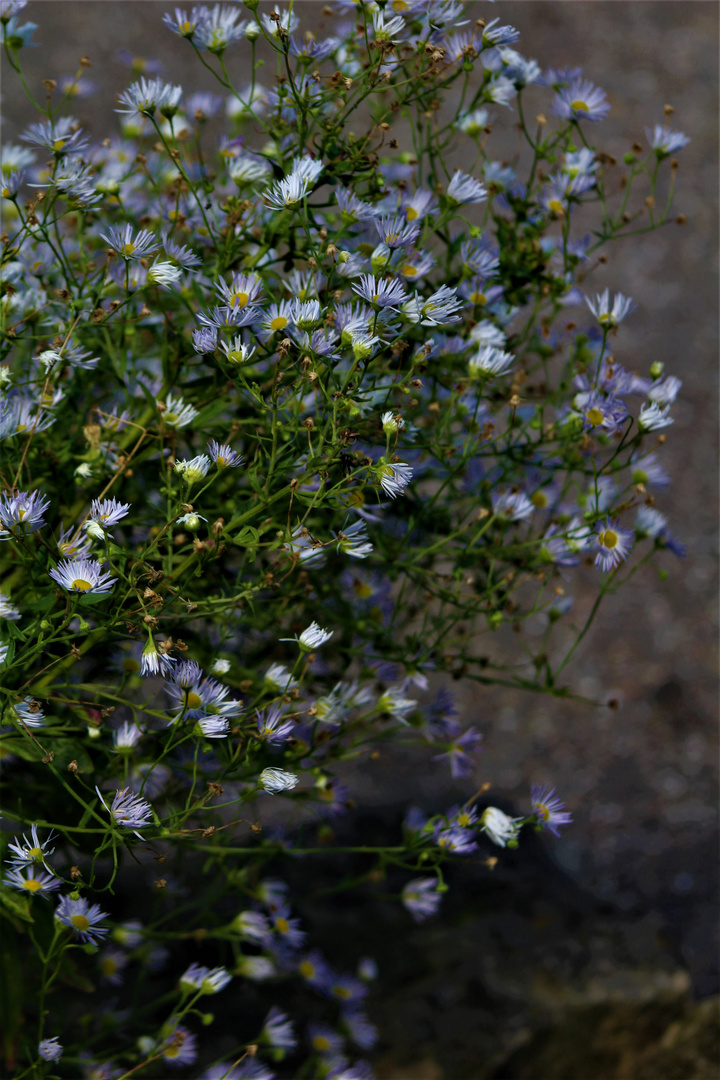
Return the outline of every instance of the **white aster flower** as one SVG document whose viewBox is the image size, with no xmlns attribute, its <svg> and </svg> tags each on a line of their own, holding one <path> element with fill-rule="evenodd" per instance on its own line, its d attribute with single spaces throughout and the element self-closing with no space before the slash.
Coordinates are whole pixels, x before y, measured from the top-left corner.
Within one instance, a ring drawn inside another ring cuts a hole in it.
<svg viewBox="0 0 720 1080">
<path fill-rule="evenodd" d="M 517 838 L 520 828 L 519 823 L 522 819 L 511 818 L 496 807 L 488 807 L 483 813 L 480 819 L 480 827 L 496 845 L 503 847 Z"/>
<path fill-rule="evenodd" d="M 269 767 L 263 770 L 258 779 L 258 783 L 264 790 L 270 794 L 274 794 L 293 789 L 299 781 L 298 776 L 278 768 Z"/>
</svg>

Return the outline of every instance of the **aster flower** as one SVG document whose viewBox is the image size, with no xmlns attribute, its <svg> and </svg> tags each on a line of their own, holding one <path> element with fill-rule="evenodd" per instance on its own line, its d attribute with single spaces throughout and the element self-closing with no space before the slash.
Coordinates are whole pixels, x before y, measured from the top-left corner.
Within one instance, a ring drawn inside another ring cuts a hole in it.
<svg viewBox="0 0 720 1080">
<path fill-rule="evenodd" d="M 166 653 L 158 650 L 153 637 L 149 634 L 147 643 L 144 648 L 141 656 L 140 665 L 140 674 L 144 676 L 169 675 L 172 671 L 175 660 Z"/>
<path fill-rule="evenodd" d="M 134 236 L 131 224 L 119 228 L 114 226 L 109 228 L 107 233 L 100 233 L 101 238 L 122 257 L 127 260 L 138 260 L 151 254 L 157 250 L 160 245 L 155 235 L 147 230 L 138 230 Z"/>
<path fill-rule="evenodd" d="M 632 484 L 642 483 L 651 487 L 664 488 L 669 485 L 670 479 L 667 473 L 660 464 L 656 454 L 650 453 L 643 456 L 635 456 L 631 459 L 632 473 Z"/>
<path fill-rule="evenodd" d="M 565 804 L 557 797 L 555 789 L 548 786 L 533 785 L 531 789 L 531 799 L 533 812 L 540 827 L 549 829 L 554 835 L 559 837 L 559 827 L 572 823 L 572 815 L 565 810 Z"/>
<path fill-rule="evenodd" d="M 242 956 L 238 962 L 234 970 L 234 974 L 251 980 L 260 982 L 273 977 L 278 974 L 277 968 L 270 958 L 263 956 Z"/>
<path fill-rule="evenodd" d="M 288 35 L 292 35 L 299 26 L 299 18 L 290 10 L 279 9 L 275 7 L 271 14 L 262 14 L 262 20 L 268 34 L 276 39 L 280 39 L 283 34 Z"/>
<path fill-rule="evenodd" d="M 198 1055 L 196 1036 L 183 1027 L 178 1025 L 162 1046 L 161 1052 L 168 1065 L 182 1067 L 195 1061 Z"/>
<path fill-rule="evenodd" d="M 323 1055 L 331 1055 L 335 1056 L 341 1054 L 345 1044 L 343 1036 L 325 1024 L 310 1023 L 308 1027 L 307 1036 L 312 1050 Z"/>
<path fill-rule="evenodd" d="M 486 345 L 477 353 L 468 360 L 469 373 L 471 376 L 486 377 L 493 375 L 501 375 L 506 373 L 515 358 L 514 354 L 505 351 L 492 345 Z"/>
<path fill-rule="evenodd" d="M 174 467 L 175 471 L 182 476 L 183 480 L 190 486 L 206 477 L 210 466 L 210 459 L 206 454 L 201 454 L 189 460 L 176 460 Z"/>
<path fill-rule="evenodd" d="M 71 116 L 33 123 L 20 137 L 24 141 L 47 150 L 58 156 L 69 154 L 77 154 L 87 149 L 90 140 L 83 132 L 78 122 Z"/>
<path fill-rule="evenodd" d="M 172 262 L 168 261 L 157 261 L 148 269 L 146 281 L 148 285 L 160 285 L 165 287 L 169 287 L 176 284 L 181 280 L 182 274 L 181 269 Z"/>
<path fill-rule="evenodd" d="M 31 493 L 21 492 L 14 496 L 3 493 L 0 499 L 0 539 L 8 539 L 12 536 L 17 537 L 25 537 L 43 527 L 45 523 L 43 515 L 51 503 L 49 498 L 42 496 L 37 490 Z"/>
<path fill-rule="evenodd" d="M 243 153 L 232 159 L 229 164 L 228 171 L 231 178 L 239 188 L 249 187 L 267 180 L 271 172 L 271 167 L 264 158 L 253 154 Z"/>
<path fill-rule="evenodd" d="M 9 621 L 18 621 L 21 617 L 19 610 L 13 605 L 4 593 L 0 593 L 0 617 Z"/>
<path fill-rule="evenodd" d="M 50 1062 L 56 1062 L 60 1060 L 63 1052 L 63 1047 L 59 1042 L 58 1036 L 41 1040 L 38 1046 L 38 1055 L 42 1060 Z"/>
<path fill-rule="evenodd" d="M 122 504 L 116 498 L 102 500 L 96 499 L 92 501 L 90 519 L 102 528 L 106 530 L 110 528 L 127 515 L 129 509 L 131 504 Z"/>
<path fill-rule="evenodd" d="M 383 243 L 391 250 L 408 246 L 416 240 L 420 232 L 420 226 L 410 223 L 401 215 L 385 216 L 374 222 L 377 231 Z"/>
<path fill-rule="evenodd" d="M 684 148 L 690 141 L 689 137 L 680 132 L 673 131 L 665 125 L 656 124 L 653 130 L 645 129 L 649 144 L 660 160 Z"/>
<path fill-rule="evenodd" d="M 484 185 L 473 177 L 460 170 L 456 170 L 447 189 L 447 197 L 457 205 L 469 204 L 481 202 L 487 198 L 487 190 Z"/>
<path fill-rule="evenodd" d="M 596 543 L 598 550 L 595 561 L 596 567 L 605 573 L 619 566 L 621 562 L 627 559 L 634 545 L 635 536 L 633 531 L 620 527 L 617 522 L 607 517 L 604 523 L 599 523 L 596 527 Z"/>
<path fill-rule="evenodd" d="M 296 786 L 299 781 L 298 776 L 278 768 L 269 767 L 263 770 L 258 778 L 258 784 L 268 793 L 273 795 L 284 791 L 291 790 Z"/>
<path fill-rule="evenodd" d="M 343 553 L 352 557 L 363 559 L 368 557 L 373 552 L 373 547 L 368 537 L 366 524 L 362 521 L 357 521 L 348 526 L 344 526 L 342 530 L 337 533 L 337 549 L 339 553 Z"/>
<path fill-rule="evenodd" d="M 674 422 L 670 414 L 670 405 L 662 407 L 657 402 L 650 402 L 642 405 L 638 419 L 638 425 L 641 431 L 650 431 L 660 429 L 669 426 Z"/>
<path fill-rule="evenodd" d="M 167 13 L 163 15 L 163 21 L 168 28 L 179 35 L 186 38 L 191 38 L 194 34 L 199 24 L 207 18 L 207 8 L 203 7 L 193 6 L 190 15 L 183 9 L 175 8 L 174 15 Z"/>
<path fill-rule="evenodd" d="M 140 116 L 153 117 L 157 111 L 166 117 L 171 117 L 178 111 L 183 91 L 181 85 L 174 86 L 165 83 L 158 78 L 148 80 L 143 77 L 139 81 L 134 83 L 124 92 L 118 95 L 118 99 L 124 107 L 115 110 L 131 117 Z"/>
<path fill-rule="evenodd" d="M 203 327 L 192 332 L 193 347 L 198 354 L 211 354 L 217 349 L 217 327 Z M 223 348 L 228 348 L 224 344 Z"/>
<path fill-rule="evenodd" d="M 413 470 L 408 464 L 402 462 L 388 463 L 381 459 L 378 468 L 378 478 L 381 486 L 387 495 L 393 498 L 403 493 L 412 480 Z"/>
<path fill-rule="evenodd" d="M 140 931 L 142 930 L 142 924 L 140 920 L 134 919 L 125 922 L 114 928 L 111 935 L 112 940 L 126 949 L 132 950 L 141 945 L 144 939 L 143 935 Z"/>
<path fill-rule="evenodd" d="M 118 949 L 108 948 L 98 957 L 98 964 L 100 971 L 102 981 L 117 986 L 121 985 L 123 980 L 122 972 L 129 962 L 129 958 L 127 954 Z"/>
<path fill-rule="evenodd" d="M 398 280 L 385 280 L 369 274 L 362 274 L 359 283 L 351 285 L 353 291 L 374 306 L 379 307 L 399 307 L 407 296 L 404 285 Z"/>
<path fill-rule="evenodd" d="M 80 594 L 107 594 L 117 579 L 112 577 L 110 572 L 103 572 L 101 563 L 93 559 L 76 559 L 72 560 L 63 560 L 56 569 L 49 571 L 49 576 L 67 591 Z"/>
<path fill-rule="evenodd" d="M 257 273 L 248 274 L 234 274 L 230 283 L 222 282 L 216 285 L 216 289 L 223 303 L 229 307 L 242 309 L 255 304 L 262 299 L 263 289 L 262 281 Z"/>
<path fill-rule="evenodd" d="M 298 1044 L 293 1032 L 292 1024 L 287 1015 L 274 1005 L 267 1016 L 260 1037 L 262 1041 L 276 1049 L 292 1050 Z"/>
<path fill-rule="evenodd" d="M 510 521 L 517 521 L 525 519 L 533 513 L 534 507 L 532 502 L 524 492 L 500 491 L 492 494 L 491 499 L 494 513 L 497 517 Z"/>
<path fill-rule="evenodd" d="M 172 240 L 170 236 L 165 234 L 162 238 L 162 245 L 166 254 L 170 260 L 184 270 L 194 272 L 202 263 L 201 257 L 194 253 L 191 249 Z"/>
<path fill-rule="evenodd" d="M 162 413 L 163 422 L 167 425 L 174 428 L 181 428 L 186 426 L 192 422 L 199 414 L 195 408 L 189 404 L 186 404 L 182 396 L 175 397 L 172 393 L 166 399 Z"/>
<path fill-rule="evenodd" d="M 278 706 L 274 706 L 265 711 L 257 711 L 257 726 L 259 737 L 271 745 L 276 746 L 281 744 L 289 738 L 295 725 L 293 721 L 283 719 L 282 709 Z"/>
<path fill-rule="evenodd" d="M 228 362 L 236 366 L 240 366 L 249 362 L 256 351 L 254 347 L 244 344 L 240 337 L 236 337 L 229 343 L 225 342 L 221 342 L 220 346 L 225 355 Z"/>
<path fill-rule="evenodd" d="M 344 1010 L 342 1017 L 342 1025 L 353 1042 L 362 1049 L 369 1050 L 376 1044 L 378 1036 L 377 1030 L 362 1010 L 356 1007 L 352 1007 Z M 366 957 L 366 963 L 375 963 Z M 374 972 L 377 973 L 377 967 Z"/>
<path fill-rule="evenodd" d="M 103 912 L 98 904 L 89 905 L 88 900 L 81 898 L 75 900 L 65 895 L 60 901 L 54 916 L 64 925 L 68 926 L 80 940 L 86 943 L 95 944 L 109 933 L 109 928 L 97 925 L 104 919 L 108 918 L 107 914 Z"/>
<path fill-rule="evenodd" d="M 654 402 L 660 405 L 668 405 L 674 403 L 682 385 L 682 380 L 673 376 L 669 376 L 662 380 L 658 380 L 653 383 L 647 392 L 647 396 L 650 402 Z"/>
<path fill-rule="evenodd" d="M 616 326 L 629 314 L 635 310 L 636 306 L 630 297 L 626 297 L 621 293 L 616 294 L 611 305 L 609 292 L 606 288 L 602 294 L 596 295 L 594 301 L 586 297 L 586 303 L 602 327 L 607 328 Z"/>
<path fill-rule="evenodd" d="M 438 761 L 447 760 L 450 764 L 452 778 L 463 778 L 472 774 L 475 764 L 470 755 L 479 752 L 482 736 L 475 731 L 474 726 L 470 728 L 456 738 L 449 744 L 447 751 L 435 756 L 433 760 Z"/>
<path fill-rule="evenodd" d="M 272 933 L 266 916 L 260 912 L 245 910 L 240 913 L 233 921 L 231 925 L 233 930 L 237 932 L 243 939 L 258 945 L 266 945 L 271 939 Z"/>
<path fill-rule="evenodd" d="M 13 867 L 7 872 L 4 878 L 4 883 L 16 889 L 35 895 L 47 896 L 53 891 L 60 887 L 61 882 L 51 873 L 31 865 L 23 867 L 19 866 Z"/>
<path fill-rule="evenodd" d="M 17 839 L 9 842 L 9 849 L 11 853 L 11 863 L 16 866 L 30 865 L 43 863 L 45 859 L 53 853 L 54 848 L 47 848 L 56 835 L 51 831 L 46 840 L 41 842 L 38 835 L 37 827 L 32 824 L 30 841 L 24 834 L 21 842 Z"/>
<path fill-rule="evenodd" d="M 120 753 L 130 753 L 139 742 L 143 732 L 134 723 L 125 721 L 121 727 L 113 732 L 113 746 L 114 750 Z"/>
<path fill-rule="evenodd" d="M 518 836 L 522 819 L 510 817 L 496 807 L 488 807 L 480 817 L 480 828 L 497 845 L 503 847 L 509 845 L 514 846 Z"/>
<path fill-rule="evenodd" d="M 417 292 L 410 301 L 403 304 L 402 311 L 405 317 L 412 323 L 419 323 L 423 326 L 431 326 L 446 325 L 461 320 L 456 312 L 464 306 L 462 301 L 458 299 L 456 287 L 442 286 L 427 299 L 423 299 Z"/>
<path fill-rule="evenodd" d="M 44 726 L 45 716 L 40 704 L 29 696 L 27 696 L 20 701 L 16 702 L 11 706 L 16 718 L 27 727 L 32 728 L 40 728 Z"/>
<path fill-rule="evenodd" d="M 272 926 L 284 944 L 294 949 L 303 944 L 306 935 L 300 928 L 300 920 L 290 916 L 290 909 L 286 904 L 281 904 L 272 913 L 270 919 Z"/>
<path fill-rule="evenodd" d="M 448 828 L 439 828 L 436 832 L 435 840 L 440 849 L 458 854 L 465 854 L 476 850 L 477 846 L 471 831 L 467 829 L 455 826 L 451 826 Z"/>
<path fill-rule="evenodd" d="M 609 396 L 599 391 L 580 394 L 574 399 L 574 405 L 582 417 L 584 431 L 600 428 L 609 433 L 613 433 L 628 416 L 628 410 L 623 401 L 617 397 Z"/>
<path fill-rule="evenodd" d="M 610 109 L 605 93 L 602 89 L 596 87 L 587 80 L 579 78 L 572 81 L 569 85 L 558 90 L 553 106 L 553 110 L 561 119 L 599 121 L 605 118 Z"/>
<path fill-rule="evenodd" d="M 302 651 L 311 652 L 325 644 L 333 636 L 333 631 L 329 631 L 322 628 L 314 621 L 300 635 L 297 641 Z"/>
<path fill-rule="evenodd" d="M 116 791 L 112 804 L 109 809 L 97 785 L 95 789 L 103 805 L 110 815 L 114 822 L 134 831 L 136 836 L 143 838 L 137 829 L 152 823 L 152 808 L 146 800 L 136 795 L 128 788 Z"/>
<path fill-rule="evenodd" d="M 293 678 L 285 666 L 278 664 L 273 664 L 264 675 L 264 681 L 265 685 L 284 693 L 288 691 L 297 685 L 297 680 Z"/>
<path fill-rule="evenodd" d="M 401 898 L 403 904 L 417 922 L 421 922 L 437 913 L 442 899 L 442 894 L 437 890 L 438 882 L 436 877 L 414 879 L 406 884 L 402 891 Z"/>
<path fill-rule="evenodd" d="M 195 992 L 200 990 L 205 994 L 211 995 L 219 992 L 227 986 L 232 980 L 231 974 L 223 967 L 217 967 L 212 969 L 193 963 L 180 978 L 180 988 L 186 992 Z"/>
</svg>

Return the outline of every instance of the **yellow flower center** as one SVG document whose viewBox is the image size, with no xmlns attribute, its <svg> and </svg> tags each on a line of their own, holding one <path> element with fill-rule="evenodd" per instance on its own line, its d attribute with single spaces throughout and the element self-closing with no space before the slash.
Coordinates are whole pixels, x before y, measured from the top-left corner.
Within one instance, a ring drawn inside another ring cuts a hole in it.
<svg viewBox="0 0 720 1080">
<path fill-rule="evenodd" d="M 60 152 L 65 145 L 67 140 L 62 139 L 54 140 L 54 152 Z"/>
<path fill-rule="evenodd" d="M 548 504 L 548 498 L 544 491 L 537 491 L 531 496 L 531 501 L 536 508 L 545 508 Z"/>
<path fill-rule="evenodd" d="M 350 998 L 351 994 L 350 990 L 346 987 L 342 986 L 337 986 L 333 988 L 332 992 L 334 996 L 342 1000 L 346 1000 Z"/>
<path fill-rule="evenodd" d="M 194 692 L 187 693 L 187 707 L 190 709 L 197 709 L 201 707 L 203 702 L 201 696 Z"/>
<path fill-rule="evenodd" d="M 285 328 L 287 326 L 288 322 L 287 318 L 283 316 L 278 316 L 270 321 L 270 328 L 274 331 L 278 331 Z"/>
<path fill-rule="evenodd" d="M 554 213 L 558 215 L 564 214 L 564 209 L 561 201 L 557 199 L 550 199 L 548 203 L 549 209 Z"/>
<path fill-rule="evenodd" d="M 32 893 L 38 892 L 42 887 L 41 882 L 35 879 L 30 878 L 23 881 L 23 887 L 27 890 Z"/>
<path fill-rule="evenodd" d="M 80 592 L 84 592 L 88 591 L 92 589 L 92 584 L 84 579 L 74 579 L 72 582 L 71 587 L 73 591 Z"/>
<path fill-rule="evenodd" d="M 126 256 L 130 256 L 135 250 L 135 245 L 131 242 L 127 242 L 122 245 L 120 249 L 120 253 Z"/>
<path fill-rule="evenodd" d="M 70 921 L 75 929 L 81 932 L 85 932 L 89 929 L 90 925 L 89 919 L 85 915 L 79 914 L 75 914 L 70 917 Z"/>
<path fill-rule="evenodd" d="M 413 265 L 407 264 L 401 268 L 401 272 L 404 276 L 408 277 L 412 277 L 417 274 L 417 270 Z"/>
<path fill-rule="evenodd" d="M 544 820 L 547 821 L 549 820 L 550 813 L 548 808 L 543 804 L 539 804 L 535 806 L 535 810 L 536 814 Z"/>
<path fill-rule="evenodd" d="M 571 109 L 576 112 L 589 112 L 589 107 L 582 99 L 577 99 L 571 102 Z"/>
<path fill-rule="evenodd" d="M 28 857 L 37 862 L 41 862 L 43 855 L 42 848 L 38 847 L 35 847 L 28 850 Z"/>
<path fill-rule="evenodd" d="M 136 674 L 140 669 L 140 665 L 138 661 L 133 658 L 128 658 L 123 660 L 122 666 L 123 670 L 126 674 Z"/>
<path fill-rule="evenodd" d="M 586 418 L 592 426 L 599 426 L 603 421 L 603 413 L 599 408 L 593 407 L 587 411 Z"/>
<path fill-rule="evenodd" d="M 611 550 L 617 546 L 619 538 L 616 532 L 610 529 L 605 529 L 598 536 L 598 541 L 600 545 Z"/>
<path fill-rule="evenodd" d="M 484 305 L 487 301 L 485 294 L 481 292 L 473 292 L 470 296 L 471 303 L 478 305 Z"/>
<path fill-rule="evenodd" d="M 418 217 L 418 213 L 416 209 L 411 206 L 407 208 L 406 217 L 408 221 L 413 221 Z"/>
<path fill-rule="evenodd" d="M 353 582 L 353 588 L 356 594 L 359 598 L 366 599 L 370 597 L 373 592 L 372 587 L 368 584 L 357 580 Z"/>
<path fill-rule="evenodd" d="M 285 918 L 281 917 L 276 920 L 276 927 L 279 933 L 284 934 L 288 933 L 289 929 L 289 923 Z"/>
<path fill-rule="evenodd" d="M 245 292 L 235 292 L 230 298 L 230 306 L 241 308 L 243 308 L 247 305 L 249 298 L 249 294 Z"/>
<path fill-rule="evenodd" d="M 112 976 L 117 970 L 118 965 L 114 958 L 108 956 L 103 959 L 101 965 L 101 971 L 106 976 Z"/>
<path fill-rule="evenodd" d="M 172 1059 L 177 1057 L 180 1050 L 180 1046 L 176 1044 L 172 1044 L 163 1051 L 165 1057 Z"/>
<path fill-rule="evenodd" d="M 330 1043 L 326 1036 L 317 1035 L 312 1039 L 313 1048 L 318 1051 L 325 1051 L 330 1049 Z"/>
<path fill-rule="evenodd" d="M 305 960 L 299 964 L 299 971 L 302 976 L 306 978 L 311 978 L 315 973 L 315 968 L 313 964 L 309 961 Z"/>
</svg>

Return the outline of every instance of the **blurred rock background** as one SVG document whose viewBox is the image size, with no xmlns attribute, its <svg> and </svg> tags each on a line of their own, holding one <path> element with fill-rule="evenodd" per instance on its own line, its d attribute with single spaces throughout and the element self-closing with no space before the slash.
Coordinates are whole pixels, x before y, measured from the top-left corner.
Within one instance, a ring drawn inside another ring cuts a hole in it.
<svg viewBox="0 0 720 1080">
<path fill-rule="evenodd" d="M 348 775 L 354 798 L 374 816 L 342 825 L 357 837 L 393 835 L 408 803 L 433 811 L 471 796 L 484 781 L 492 782 L 491 800 L 509 811 L 526 809 L 530 782 L 550 782 L 558 788 L 576 819 L 561 841 L 530 839 L 517 854 L 501 852 L 494 872 L 474 864 L 453 870 L 443 919 L 416 929 L 394 906 L 382 915 L 347 895 L 308 900 L 304 914 L 321 938 L 332 937 L 349 962 L 361 952 L 377 954 L 382 978 L 374 1008 L 381 1033 L 380 1075 L 391 1080 L 457 1080 L 492 1076 L 550 1080 L 716 1078 L 717 978 L 717 400 L 718 6 L 709 2 L 598 0 L 467 3 L 468 17 L 500 18 L 521 30 L 520 51 L 545 67 L 576 65 L 607 91 L 613 111 L 590 135 L 618 159 L 673 105 L 670 123 L 693 140 L 680 156 L 676 206 L 688 224 L 615 244 L 592 280 L 592 289 L 619 289 L 635 298 L 639 310 L 623 324 L 615 352 L 624 365 L 644 371 L 656 359 L 684 383 L 662 458 L 675 483 L 656 503 L 689 551 L 684 562 L 664 554 L 665 582 L 647 568 L 604 606 L 568 672 L 568 682 L 587 698 L 620 702 L 617 711 L 458 682 L 456 686 L 463 718 L 485 734 L 485 754 L 475 777 L 454 784 L 440 771 L 428 772 L 427 755 L 390 753 Z M 162 60 L 166 77 L 192 91 L 215 88 L 184 43 L 164 28 L 160 17 L 171 5 L 153 0 L 42 0 L 27 7 L 42 47 L 23 55 L 29 86 L 39 93 L 42 79 L 74 74 L 79 56 L 90 56 L 93 95 L 73 102 L 73 111 L 97 138 L 112 133 L 114 94 L 135 78 L 116 55 L 118 49 Z M 33 118 L 6 66 L 2 74 L 3 139 L 12 139 Z M 574 620 L 580 622 L 593 600 L 594 570 L 573 576 Z M 322 4 L 303 0 L 294 7 L 308 27 L 322 23 Z M 228 51 L 229 72 L 243 85 L 249 76 L 243 52 Z M 500 632 L 489 644 L 497 657 L 513 643 Z M 322 863 L 312 884 L 322 888 Z"/>
</svg>

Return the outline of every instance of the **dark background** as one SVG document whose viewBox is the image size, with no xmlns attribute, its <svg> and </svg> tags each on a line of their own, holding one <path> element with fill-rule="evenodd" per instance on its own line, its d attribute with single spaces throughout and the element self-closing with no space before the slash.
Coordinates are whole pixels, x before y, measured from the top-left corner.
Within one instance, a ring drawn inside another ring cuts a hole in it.
<svg viewBox="0 0 720 1080">
<path fill-rule="evenodd" d="M 633 1057 L 632 1077 L 671 1075 L 655 1054 L 679 1017 L 693 1018 L 687 992 L 704 999 L 718 991 L 717 934 L 717 380 L 718 6 L 711 2 L 502 1 L 494 5 L 467 4 L 469 17 L 499 18 L 521 30 L 519 50 L 545 67 L 577 65 L 607 92 L 612 108 L 608 121 L 591 129 L 590 138 L 619 159 L 657 121 L 666 102 L 676 110 L 668 123 L 692 137 L 680 156 L 675 208 L 688 222 L 612 246 L 592 288 L 619 289 L 635 298 L 639 310 L 624 323 L 614 349 L 621 363 L 644 372 L 655 359 L 684 382 L 662 459 L 674 482 L 656 503 L 688 550 L 684 562 L 663 555 L 668 581 L 647 567 L 619 595 L 609 598 L 569 671 L 571 685 L 590 698 L 620 701 L 619 711 L 456 683 L 464 719 L 485 735 L 485 754 L 474 778 L 452 785 L 441 772 L 428 776 L 424 757 L 391 754 L 349 776 L 352 794 L 376 816 L 347 828 L 393 830 L 408 802 L 438 809 L 470 796 L 483 781 L 492 782 L 491 799 L 508 810 L 525 809 L 531 781 L 556 784 L 576 819 L 561 841 L 532 841 L 518 856 L 500 852 L 498 869 L 459 871 L 443 922 L 410 931 L 405 915 L 363 926 L 363 907 L 329 902 L 306 913 L 324 935 L 332 925 L 340 948 L 377 953 L 385 986 L 374 1002 L 381 1033 L 382 1076 L 412 1080 L 490 1076 L 622 1077 L 623 1050 L 590 1064 L 551 1052 L 553 1024 L 563 1045 L 613 1044 L 613 1007 L 621 1003 L 620 1027 L 642 1032 L 643 1066 Z M 23 15 L 39 23 L 38 47 L 22 55 L 31 90 L 40 93 L 40 80 L 75 73 L 77 57 L 88 54 L 97 91 L 72 107 L 96 138 L 113 132 L 114 94 L 135 78 L 114 56 L 118 48 L 164 60 L 164 76 L 187 91 L 214 88 L 186 45 L 160 23 L 171 4 L 114 0 L 46 0 L 29 5 Z M 32 116 L 6 66 L 2 75 L 3 138 L 14 138 Z M 594 573 L 582 571 L 571 580 L 578 620 L 592 602 Z M 244 44 L 227 50 L 229 70 L 241 86 L 248 77 Z M 296 3 L 302 29 L 321 20 L 321 3 Z M 523 1041 L 534 1065 L 523 1065 L 522 1050 L 496 1073 L 494 1063 Z M 716 1075 L 690 1063 L 678 1076 Z M 501 633 L 491 643 L 496 656 L 511 645 Z M 566 1032 L 568 1011 L 588 1021 Z M 261 76 L 270 85 L 272 65 Z"/>
</svg>

